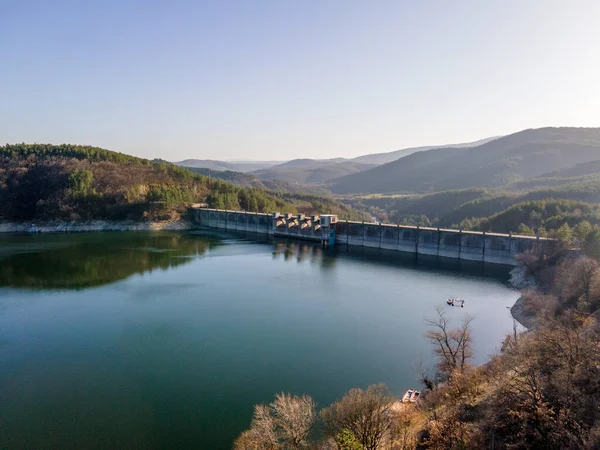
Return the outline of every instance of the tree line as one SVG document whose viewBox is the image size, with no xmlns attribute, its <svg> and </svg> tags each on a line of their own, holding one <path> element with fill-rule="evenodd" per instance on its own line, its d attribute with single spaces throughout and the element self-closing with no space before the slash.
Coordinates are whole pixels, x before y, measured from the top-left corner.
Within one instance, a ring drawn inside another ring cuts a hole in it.
<svg viewBox="0 0 600 450">
<path fill-rule="evenodd" d="M 600 175 L 596 174 L 576 182 L 570 179 L 561 180 L 568 183 L 560 186 L 537 188 L 524 191 L 528 186 L 518 184 L 519 190 L 503 189 L 471 189 L 453 190 L 421 195 L 374 195 L 344 199 L 344 201 L 358 209 L 364 209 L 383 222 L 426 226 L 459 228 L 482 231 L 492 231 L 501 233 L 524 232 L 537 233 L 538 228 L 542 233 L 555 230 L 566 223 L 572 228 L 585 219 L 592 224 L 600 225 Z"/>
</svg>

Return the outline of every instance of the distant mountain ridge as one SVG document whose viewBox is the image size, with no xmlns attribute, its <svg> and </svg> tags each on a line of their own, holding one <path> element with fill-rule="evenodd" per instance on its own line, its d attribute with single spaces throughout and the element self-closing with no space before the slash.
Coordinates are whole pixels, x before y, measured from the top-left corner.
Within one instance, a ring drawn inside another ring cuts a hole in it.
<svg viewBox="0 0 600 450">
<path fill-rule="evenodd" d="M 301 179 L 312 179 L 307 183 L 317 183 L 359 171 L 396 160 L 400 158 L 419 151 L 433 149 L 476 146 L 490 141 L 498 137 L 492 137 L 468 143 L 433 146 L 426 146 L 402 149 L 390 152 L 369 154 L 353 158 L 338 157 L 326 159 L 301 158 L 285 161 L 225 161 L 206 159 L 188 159 L 174 163 L 186 167 L 203 168 L 220 171 L 230 171 L 250 173 L 254 173 L 260 178 L 268 180 L 280 179 L 284 174 L 280 174 L 281 169 L 298 168 L 309 170 L 318 170 L 326 167 L 330 169 L 337 164 L 343 164 L 332 171 L 329 179 L 326 171 L 311 177 L 311 174 L 293 176 L 292 182 L 297 182 Z"/>
<path fill-rule="evenodd" d="M 409 148 L 383 153 L 370 154 L 357 157 L 351 160 L 354 161 L 363 163 L 380 165 L 388 163 L 417 152 L 435 149 L 452 148 L 460 148 L 475 147 L 486 143 L 501 137 L 502 136 L 496 136 L 494 137 L 486 138 L 467 143 L 450 144 L 435 146 L 425 146 Z"/>
<path fill-rule="evenodd" d="M 455 189 L 502 186 L 568 168 L 574 165 L 600 160 L 600 128 L 580 128 L 564 127 L 553 128 L 530 129 L 492 140 L 478 146 L 427 150 L 416 152 L 392 162 L 358 173 L 348 175 L 331 181 L 332 192 L 340 194 L 367 193 L 415 193 L 436 192 Z"/>
<path fill-rule="evenodd" d="M 297 159 L 268 168 L 251 172 L 254 175 L 263 180 L 277 180 L 295 184 L 322 184 L 329 180 L 346 175 L 356 173 L 374 167 L 374 165 L 370 164 L 359 163 L 352 161 L 321 160 L 303 159 Z"/>
<path fill-rule="evenodd" d="M 244 187 L 250 187 L 287 194 L 305 194 L 322 196 L 327 197 L 331 197 L 331 192 L 326 189 L 319 186 L 311 185 L 300 185 L 288 183 L 277 180 L 262 180 L 254 175 L 249 173 L 230 171 L 219 171 L 203 168 L 196 168 L 190 167 L 188 169 L 196 173 L 213 178 L 218 178 L 236 185 Z"/>
<path fill-rule="evenodd" d="M 281 163 L 280 161 L 239 161 L 231 162 L 215 160 L 187 159 L 182 161 L 176 162 L 174 164 L 185 167 L 204 168 L 212 170 L 225 171 L 245 172 L 246 173 L 274 166 Z"/>
</svg>

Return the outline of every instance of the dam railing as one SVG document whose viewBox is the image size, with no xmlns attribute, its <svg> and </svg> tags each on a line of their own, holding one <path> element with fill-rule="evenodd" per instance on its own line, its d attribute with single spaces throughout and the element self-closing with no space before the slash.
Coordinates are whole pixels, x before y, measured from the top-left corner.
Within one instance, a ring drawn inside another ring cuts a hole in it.
<svg viewBox="0 0 600 450">
<path fill-rule="evenodd" d="M 516 255 L 538 245 L 546 245 L 552 240 L 539 237 L 437 228 L 372 223 L 341 220 L 335 215 L 327 215 L 281 214 L 277 212 L 270 214 L 202 208 L 192 208 L 195 221 L 202 227 L 254 233 L 319 242 L 325 245 L 358 246 L 427 255 L 502 264 L 517 265 Z"/>
</svg>

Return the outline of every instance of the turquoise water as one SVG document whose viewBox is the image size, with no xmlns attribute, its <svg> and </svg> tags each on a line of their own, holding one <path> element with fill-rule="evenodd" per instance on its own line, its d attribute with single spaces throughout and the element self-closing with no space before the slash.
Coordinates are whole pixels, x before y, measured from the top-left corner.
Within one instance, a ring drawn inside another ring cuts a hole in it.
<svg viewBox="0 0 600 450">
<path fill-rule="evenodd" d="M 499 349 L 504 334 L 513 329 L 509 309 L 519 294 L 507 287 L 508 268 L 426 260 L 395 254 L 334 251 L 299 243 L 263 243 L 226 235 L 134 232 L 60 235 L 0 235 L 0 448 L 175 448 L 230 449 L 233 439 L 249 425 L 254 403 L 269 402 L 277 391 L 310 394 L 323 408 L 350 388 L 384 381 L 396 395 L 417 384 L 420 363 L 432 364 L 429 344 L 424 338 L 424 318 L 433 316 L 435 305 L 445 305 L 446 297 L 460 295 L 466 299 L 466 309 L 445 307 L 449 317 L 457 324 L 466 312 L 474 316 L 473 329 L 478 363 Z"/>
</svg>

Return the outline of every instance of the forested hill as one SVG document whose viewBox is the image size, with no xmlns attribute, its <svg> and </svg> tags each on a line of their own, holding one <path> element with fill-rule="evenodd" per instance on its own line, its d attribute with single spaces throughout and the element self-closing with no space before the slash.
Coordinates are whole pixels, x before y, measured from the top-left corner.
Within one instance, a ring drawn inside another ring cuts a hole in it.
<svg viewBox="0 0 600 450">
<path fill-rule="evenodd" d="M 584 163 L 600 160 L 600 128 L 544 128 L 527 130 L 499 138 L 475 147 L 440 149 L 418 152 L 372 169 L 349 175 L 333 180 L 332 191 L 336 193 L 413 193 L 436 192 L 453 189 L 497 187 L 529 179 Z"/>
<path fill-rule="evenodd" d="M 16 221 L 31 220 L 76 220 L 99 219 L 161 220 L 176 219 L 191 203 L 206 202 L 210 207 L 265 212 L 279 211 L 315 213 L 317 208 L 326 206 L 350 217 L 356 214 L 352 209 L 331 201 L 317 198 L 296 198 L 289 196 L 285 199 L 257 188 L 235 186 L 230 183 L 200 175 L 173 164 L 160 161 L 152 161 L 90 146 L 37 144 L 16 144 L 0 147 L 0 219 Z"/>
</svg>

